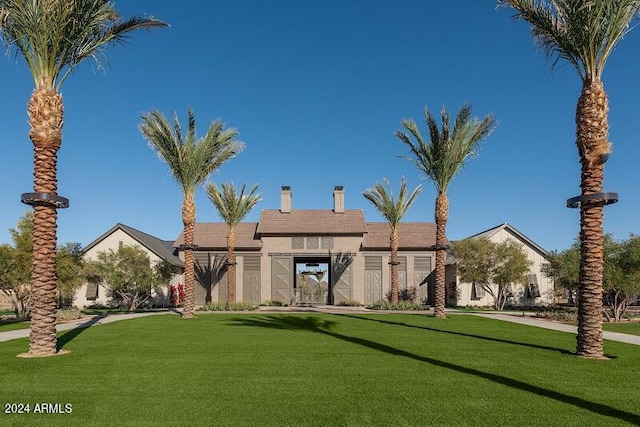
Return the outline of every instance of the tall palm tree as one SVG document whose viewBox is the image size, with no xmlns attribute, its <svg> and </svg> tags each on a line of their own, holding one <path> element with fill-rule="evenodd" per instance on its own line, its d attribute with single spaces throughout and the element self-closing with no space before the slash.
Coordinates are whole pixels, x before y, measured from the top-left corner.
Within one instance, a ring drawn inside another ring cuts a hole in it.
<svg viewBox="0 0 640 427">
<path fill-rule="evenodd" d="M 386 220 L 389 224 L 391 229 L 390 238 L 390 244 L 391 254 L 390 258 L 391 272 L 391 304 L 398 304 L 398 257 L 399 239 L 397 227 L 402 218 L 420 194 L 422 190 L 419 184 L 408 196 L 406 179 L 402 177 L 397 200 L 394 200 L 393 191 L 389 180 L 385 178 L 386 189 L 382 183 L 377 182 L 374 187 L 366 190 L 363 195 L 366 199 L 370 201 Z"/>
<path fill-rule="evenodd" d="M 245 194 L 246 184 L 243 185 L 238 194 L 234 185 L 232 182 L 228 184 L 223 182 L 220 189 L 215 183 L 208 183 L 206 187 L 206 193 L 221 217 L 228 226 L 227 243 L 227 304 L 235 303 L 235 234 L 237 227 L 251 210 L 261 199 L 261 195 L 256 193 L 259 184 L 252 186 L 247 194 Z"/>
<path fill-rule="evenodd" d="M 434 313 L 437 318 L 445 318 L 445 262 L 447 246 L 446 227 L 448 218 L 449 204 L 447 193 L 448 188 L 453 178 L 464 165 L 470 156 L 477 156 L 477 149 L 481 141 L 488 136 L 496 125 L 496 122 L 490 114 L 479 120 L 471 117 L 472 109 L 470 105 L 464 104 L 457 114 L 453 130 L 450 132 L 450 118 L 444 107 L 441 111 L 442 128 L 441 129 L 429 110 L 425 109 L 426 122 L 428 127 L 430 140 L 426 143 L 419 131 L 417 124 L 411 119 L 403 119 L 402 124 L 405 131 L 400 130 L 396 132 L 397 138 L 409 147 L 410 155 L 404 157 L 416 165 L 425 176 L 434 183 L 438 194 L 435 205 L 436 239 L 436 255 Z"/>
<path fill-rule="evenodd" d="M 212 122 L 205 136 L 200 138 L 196 137 L 196 121 L 192 111 L 188 110 L 188 129 L 184 135 L 176 113 L 173 116 L 173 127 L 161 112 L 154 110 L 141 116 L 142 122 L 140 129 L 148 144 L 169 167 L 170 172 L 179 186 L 183 194 L 182 214 L 185 262 L 184 274 L 185 288 L 185 299 L 182 318 L 192 318 L 195 302 L 194 237 L 196 217 L 195 192 L 211 173 L 242 150 L 242 143 L 235 140 L 238 132 L 234 129 L 224 129 L 223 123 L 219 121 Z"/>
<path fill-rule="evenodd" d="M 612 150 L 608 137 L 608 101 L 602 80 L 603 71 L 610 54 L 621 39 L 630 29 L 630 22 L 636 15 L 640 6 L 640 0 L 500 0 L 498 4 L 515 9 L 514 19 L 526 21 L 530 24 L 534 40 L 556 64 L 562 59 L 572 65 L 577 71 L 582 83 L 582 90 L 577 103 L 576 120 L 576 140 L 581 168 L 581 196 L 592 196 L 580 204 L 580 273 L 577 348 L 577 354 L 589 358 L 603 358 L 602 307 L 602 292 L 604 256 L 603 207 L 606 201 L 597 195 L 602 192 L 604 176 L 604 163 Z"/>
<path fill-rule="evenodd" d="M 32 312 L 29 356 L 48 356 L 56 353 L 56 270 L 55 259 L 57 235 L 57 208 L 68 206 L 68 201 L 57 194 L 57 154 L 62 142 L 63 104 L 60 92 L 62 84 L 75 68 L 87 58 L 93 58 L 99 64 L 104 48 L 115 43 L 123 43 L 130 32 L 138 29 L 165 26 L 164 22 L 151 18 L 136 17 L 123 21 L 109 0 L 40 0 L 0 0 L 0 35 L 7 46 L 15 49 L 26 61 L 35 83 L 35 87 L 28 103 L 28 110 L 30 131 L 29 136 L 34 146 L 34 192 L 23 195 L 23 202 L 34 206 L 34 238 L 32 273 Z"/>
</svg>

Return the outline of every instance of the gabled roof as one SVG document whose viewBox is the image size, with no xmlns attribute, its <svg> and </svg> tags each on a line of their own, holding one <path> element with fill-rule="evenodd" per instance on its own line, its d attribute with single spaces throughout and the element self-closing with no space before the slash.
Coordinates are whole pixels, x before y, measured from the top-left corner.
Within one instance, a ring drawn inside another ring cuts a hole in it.
<svg viewBox="0 0 640 427">
<path fill-rule="evenodd" d="M 471 236 L 466 239 L 476 238 L 480 238 L 484 237 L 489 238 L 499 232 L 499 231 L 504 230 L 510 233 L 515 236 L 538 252 L 543 256 L 547 256 L 547 251 L 525 235 L 519 231 L 514 227 L 506 222 L 502 224 L 489 229 Z"/>
<path fill-rule="evenodd" d="M 399 237 L 399 250 L 429 250 L 430 247 L 436 244 L 436 225 L 433 223 L 399 223 L 397 228 Z M 386 222 L 372 222 L 366 224 L 367 231 L 364 237 L 362 245 L 362 250 L 389 250 L 390 244 L 389 240 L 391 231 L 390 225 Z"/>
<path fill-rule="evenodd" d="M 331 210 L 293 210 L 289 213 L 283 213 L 278 210 L 263 210 L 261 214 L 257 229 L 257 235 L 298 235 L 302 234 L 311 235 L 361 235 L 366 232 L 366 227 L 363 214 L 361 210 L 345 210 L 344 213 L 335 213 Z"/>
<path fill-rule="evenodd" d="M 120 223 L 118 223 L 102 235 L 85 247 L 81 252 L 85 253 L 94 247 L 116 231 L 120 230 L 127 234 L 143 246 L 160 258 L 169 262 L 174 265 L 182 267 L 184 264 L 175 253 L 173 246 L 174 241 L 165 241 L 136 229 Z"/>
<path fill-rule="evenodd" d="M 223 222 L 209 222 L 207 223 L 196 223 L 194 231 L 194 244 L 200 247 L 198 249 L 223 250 L 227 251 L 227 243 L 226 239 L 228 231 L 228 225 Z M 240 223 L 237 227 L 235 235 L 235 250 L 261 250 L 261 242 L 256 236 L 257 223 Z M 183 233 L 181 233 L 175 242 L 174 246 L 176 247 L 184 243 Z"/>
</svg>

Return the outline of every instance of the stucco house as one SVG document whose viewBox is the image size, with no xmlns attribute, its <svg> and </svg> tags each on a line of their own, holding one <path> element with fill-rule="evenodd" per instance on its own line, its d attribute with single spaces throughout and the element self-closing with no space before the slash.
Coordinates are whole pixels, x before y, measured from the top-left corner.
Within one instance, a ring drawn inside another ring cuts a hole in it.
<svg viewBox="0 0 640 427">
<path fill-rule="evenodd" d="M 521 245 L 532 263 L 529 272 L 527 273 L 528 283 L 521 285 L 512 285 L 510 290 L 511 295 L 507 301 L 507 305 L 520 306 L 541 306 L 553 304 L 554 300 L 554 283 L 552 279 L 542 274 L 541 267 L 546 263 L 547 252 L 537 244 L 510 224 L 504 223 L 467 238 L 469 239 L 480 238 L 484 237 L 496 243 L 501 243 L 508 239 L 512 239 Z M 493 298 L 479 286 L 475 284 L 462 282 L 457 278 L 455 259 L 449 255 L 447 262 L 446 272 L 447 294 L 447 304 L 456 306 L 493 306 Z"/>
<path fill-rule="evenodd" d="M 83 256 L 85 260 L 95 260 L 100 252 L 110 250 L 118 250 L 119 247 L 136 245 L 142 248 L 147 254 L 152 262 L 163 260 L 169 261 L 179 269 L 183 267 L 183 261 L 177 256 L 177 252 L 174 248 L 174 241 L 163 240 L 126 225 L 118 223 L 83 249 Z M 112 301 L 108 290 L 101 285 L 86 283 L 75 292 L 74 299 L 74 305 L 80 308 L 95 305 L 107 305 Z M 181 279 L 181 275 L 174 275 L 170 283 L 157 289 L 148 302 L 155 306 L 170 306 L 169 286 L 178 283 Z"/>
<path fill-rule="evenodd" d="M 366 222 L 361 210 L 347 210 L 344 206 L 344 189 L 340 185 L 333 189 L 333 209 L 292 209 L 292 189 L 285 185 L 281 190 L 281 208 L 262 210 L 258 223 L 241 223 L 236 231 L 236 300 L 258 304 L 267 301 L 278 301 L 284 304 L 293 304 L 305 302 L 320 304 L 338 304 L 346 300 L 367 304 L 383 299 L 390 290 L 389 240 L 390 228 L 386 222 Z M 196 305 L 226 300 L 226 244 L 227 224 L 220 222 L 210 223 L 197 223 L 195 228 L 196 262 Z M 429 248 L 435 244 L 435 223 L 401 223 L 399 227 L 399 285 L 401 289 L 416 287 L 418 296 L 422 300 L 429 299 L 429 278 L 435 266 L 435 253 Z M 325 282 L 317 292 L 309 295 L 300 276 L 315 275 L 319 271 L 326 271 L 326 276 L 320 276 Z M 176 249 L 184 242 L 181 234 L 175 244 Z"/>
<path fill-rule="evenodd" d="M 329 195 L 326 209 L 293 209 L 291 187 L 285 186 L 281 188 L 280 209 L 266 209 L 261 212 L 258 222 L 239 223 L 236 233 L 236 284 L 236 300 L 256 304 L 275 301 L 290 305 L 301 304 L 336 304 L 352 301 L 367 305 L 386 298 L 390 290 L 390 226 L 385 222 L 367 222 L 361 210 L 345 209 L 345 192 L 342 186 L 334 187 L 332 207 Z M 432 305 L 436 225 L 428 222 L 399 223 L 399 286 L 401 290 L 416 288 L 417 300 Z M 196 273 L 195 306 L 225 301 L 227 288 L 227 225 L 223 222 L 200 222 L 195 225 L 195 269 Z M 117 249 L 119 245 L 137 244 L 146 249 L 152 260 L 166 259 L 178 267 L 183 265 L 184 253 L 179 247 L 185 242 L 181 233 L 175 242 L 164 241 L 122 224 L 118 224 L 84 249 L 85 257 L 93 258 L 102 250 Z M 510 225 L 505 223 L 470 238 L 485 236 L 495 241 L 513 238 L 524 246 L 533 264 L 530 274 L 532 286 L 515 290 L 513 302 L 525 305 L 553 303 L 553 283 L 539 272 L 547 252 Z M 490 297 L 479 293 L 472 284 L 461 283 L 456 279 L 455 264 L 449 263 L 447 270 L 447 283 L 458 290 L 447 294 L 447 304 L 461 306 L 473 305 L 480 306 L 491 305 Z M 109 302 L 105 289 L 83 286 L 76 294 L 75 305 L 80 306 Z M 169 304 L 166 289 L 153 300 L 157 304 Z M 184 283 L 182 274 L 176 274 L 170 284 Z"/>
</svg>

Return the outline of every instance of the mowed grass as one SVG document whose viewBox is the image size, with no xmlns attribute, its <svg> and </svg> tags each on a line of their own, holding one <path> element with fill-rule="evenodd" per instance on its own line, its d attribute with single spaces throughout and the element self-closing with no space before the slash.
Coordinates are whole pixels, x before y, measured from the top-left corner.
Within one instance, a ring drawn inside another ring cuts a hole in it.
<svg viewBox="0 0 640 427">
<path fill-rule="evenodd" d="M 201 314 L 188 321 L 169 314 L 113 323 L 60 333 L 60 343 L 71 353 L 51 358 L 23 359 L 14 356 L 27 350 L 27 339 L 0 343 L 0 370 L 3 410 L 6 403 L 45 403 L 72 404 L 71 414 L 0 414 L 0 425 L 229 425 L 284 426 L 437 425 L 569 426 L 600 425 L 640 425 L 640 347 L 607 341 L 605 348 L 610 360 L 588 360 L 574 356 L 575 339 L 574 335 L 466 315 L 440 320 L 422 315 L 249 314 Z"/>
<path fill-rule="evenodd" d="M 640 335 L 640 322 L 622 322 L 620 323 L 603 323 L 603 329 L 606 331 L 618 332 L 623 333 L 635 335 Z"/>
<path fill-rule="evenodd" d="M 31 322 L 27 321 L 5 320 L 7 321 L 0 321 L 0 332 L 23 329 L 28 328 L 30 327 L 30 323 Z"/>
</svg>

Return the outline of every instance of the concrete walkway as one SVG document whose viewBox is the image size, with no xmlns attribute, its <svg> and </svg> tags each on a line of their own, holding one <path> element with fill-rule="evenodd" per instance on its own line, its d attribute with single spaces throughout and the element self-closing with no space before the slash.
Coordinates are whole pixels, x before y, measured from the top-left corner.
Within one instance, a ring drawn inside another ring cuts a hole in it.
<svg viewBox="0 0 640 427">
<path fill-rule="evenodd" d="M 85 328 L 117 321 L 149 316 L 175 313 L 170 311 L 160 311 L 162 312 L 138 313 L 109 314 L 107 315 L 94 315 L 82 318 L 75 321 L 71 321 L 57 324 L 56 328 L 58 332 L 65 331 L 77 328 Z M 19 330 L 15 330 L 3 332 L 0 332 L 0 342 L 29 337 L 30 329 L 21 329 Z"/>
<path fill-rule="evenodd" d="M 491 312 L 465 312 L 454 310 L 447 310 L 451 314 L 462 314 L 488 318 L 570 333 L 577 334 L 577 327 L 543 319 L 539 319 L 529 315 L 522 315 Z M 130 319 L 155 315 L 176 314 L 176 311 L 160 311 L 162 312 L 96 315 L 80 319 L 76 321 L 61 323 L 57 325 L 57 331 L 64 331 L 76 328 L 83 328 Z M 362 314 L 366 313 L 385 314 L 391 314 L 387 311 L 378 311 L 368 310 L 362 307 L 316 306 L 314 307 L 260 307 L 260 311 L 245 312 L 248 314 L 265 313 L 331 313 L 335 314 L 348 312 Z M 604 331 L 604 339 L 616 341 L 640 346 L 640 336 L 613 332 Z M 21 338 L 29 337 L 29 329 L 23 329 L 11 331 L 0 332 L 0 342 Z M 423 311 L 421 312 L 411 312 L 411 314 L 430 315 L 433 311 Z M 228 312 L 197 312 L 198 315 L 207 313 L 211 314 Z"/>
<path fill-rule="evenodd" d="M 553 330 L 577 334 L 577 326 L 569 325 L 549 320 L 541 319 L 528 315 L 516 315 L 500 313 L 486 312 L 480 312 L 476 313 L 467 313 L 477 316 L 516 323 Z M 614 332 L 604 331 L 604 339 L 637 345 L 640 345 L 640 336 Z M 456 314 L 463 314 L 460 312 L 456 312 Z"/>
</svg>

